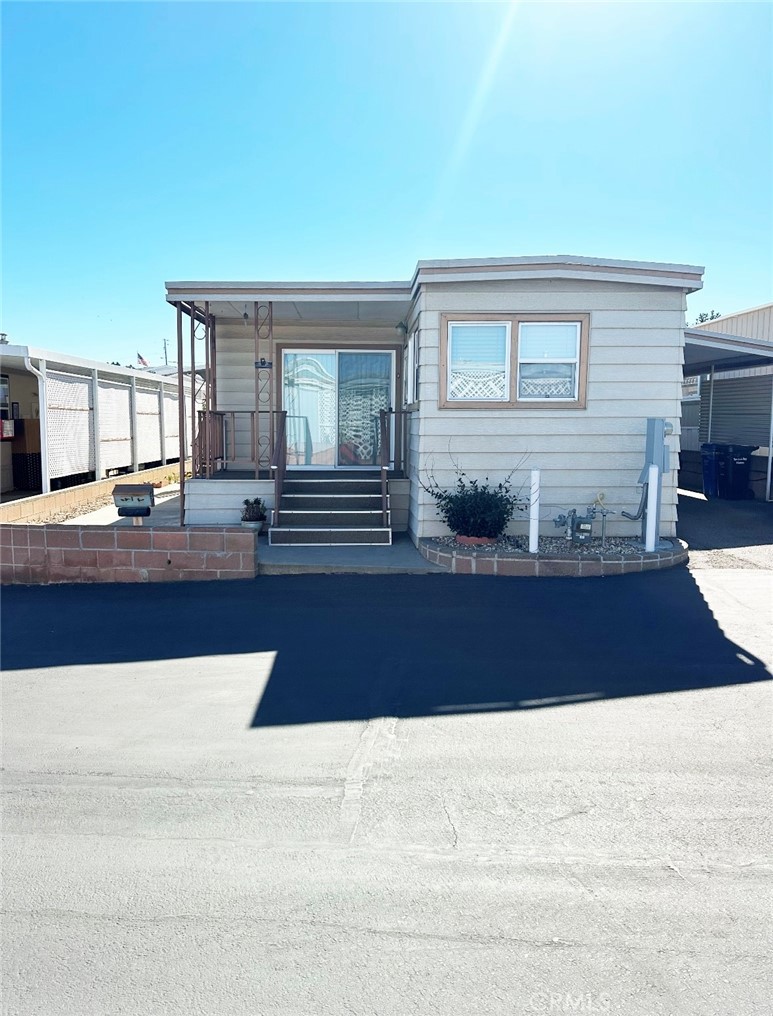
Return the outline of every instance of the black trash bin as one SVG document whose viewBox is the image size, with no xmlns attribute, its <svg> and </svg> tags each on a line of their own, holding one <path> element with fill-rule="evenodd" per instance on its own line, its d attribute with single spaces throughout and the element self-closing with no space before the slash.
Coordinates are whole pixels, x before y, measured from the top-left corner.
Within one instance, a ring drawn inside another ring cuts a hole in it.
<svg viewBox="0 0 773 1016">
<path fill-rule="evenodd" d="M 717 481 L 719 498 L 737 500 L 752 499 L 754 495 L 749 485 L 750 470 L 752 453 L 760 446 L 730 445 L 721 446 L 724 450 L 718 461 Z"/>
<path fill-rule="evenodd" d="M 703 490 L 704 495 L 708 498 L 715 498 L 719 496 L 719 488 L 718 479 L 720 458 L 724 459 L 724 449 L 728 446 L 711 443 L 703 443 L 701 447 Z"/>
</svg>

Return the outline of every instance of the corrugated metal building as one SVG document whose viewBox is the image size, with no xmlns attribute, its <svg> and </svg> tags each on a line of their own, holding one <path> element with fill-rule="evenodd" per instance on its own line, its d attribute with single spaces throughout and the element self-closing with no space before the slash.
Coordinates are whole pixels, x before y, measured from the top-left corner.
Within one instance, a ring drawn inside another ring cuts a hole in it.
<svg viewBox="0 0 773 1016">
<path fill-rule="evenodd" d="M 701 376 L 698 430 L 699 443 L 707 442 L 758 446 L 752 461 L 752 488 L 758 498 L 771 500 L 771 456 L 773 412 L 773 366 L 755 366 L 730 371 L 722 370 L 718 364 L 715 373 Z M 773 344 L 773 302 L 732 315 L 728 315 L 699 324 L 700 334 L 712 333 L 718 337 L 739 337 Z M 683 405 L 683 419 L 688 411 L 686 401 Z"/>
</svg>

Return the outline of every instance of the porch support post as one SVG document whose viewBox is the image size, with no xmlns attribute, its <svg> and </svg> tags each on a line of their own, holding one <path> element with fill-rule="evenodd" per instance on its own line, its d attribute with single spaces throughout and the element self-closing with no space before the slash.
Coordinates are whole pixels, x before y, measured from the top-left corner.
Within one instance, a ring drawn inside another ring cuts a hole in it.
<svg viewBox="0 0 773 1016">
<path fill-rule="evenodd" d="M 192 476 L 196 476 L 196 458 L 201 461 L 201 435 L 196 432 L 196 384 L 195 349 L 196 303 L 191 301 L 190 308 L 190 354 L 191 386 L 191 436 Z M 197 457 L 195 450 L 199 451 Z"/>
<path fill-rule="evenodd" d="M 273 454 L 274 436 L 273 403 L 273 369 L 266 364 L 271 362 L 273 351 L 273 306 L 272 302 L 260 303 L 256 301 L 253 305 L 255 320 L 255 411 L 256 419 L 255 439 L 256 479 L 261 465 L 266 469 L 270 468 Z M 261 413 L 264 419 L 260 423 Z"/>
<path fill-rule="evenodd" d="M 212 456 L 211 409 L 210 324 L 209 301 L 205 301 L 204 307 L 205 323 L 205 334 L 204 338 L 205 354 L 205 389 L 204 393 L 205 451 L 205 477 L 211 478 L 213 469 Z"/>
<path fill-rule="evenodd" d="M 177 354 L 178 376 L 178 443 L 179 447 L 180 519 L 180 526 L 184 526 L 185 463 L 186 459 L 186 432 L 185 394 L 183 384 L 184 377 L 183 362 L 183 335 L 182 306 L 180 302 L 176 303 L 177 320 Z"/>
<path fill-rule="evenodd" d="M 715 366 L 713 363 L 711 367 L 710 378 L 709 414 L 707 432 L 707 442 L 711 442 L 712 432 L 713 403 L 714 397 L 714 386 Z"/>
<path fill-rule="evenodd" d="M 210 331 L 211 351 L 210 355 L 212 376 L 211 381 L 211 404 L 213 412 L 217 412 L 217 361 L 216 338 L 216 319 L 213 314 L 211 321 Z"/>
<path fill-rule="evenodd" d="M 258 364 L 260 359 L 259 344 L 259 305 L 257 301 L 253 303 L 254 325 L 254 367 L 255 391 L 254 436 L 255 468 L 255 479 L 259 479 L 260 453 L 260 381 Z"/>
</svg>

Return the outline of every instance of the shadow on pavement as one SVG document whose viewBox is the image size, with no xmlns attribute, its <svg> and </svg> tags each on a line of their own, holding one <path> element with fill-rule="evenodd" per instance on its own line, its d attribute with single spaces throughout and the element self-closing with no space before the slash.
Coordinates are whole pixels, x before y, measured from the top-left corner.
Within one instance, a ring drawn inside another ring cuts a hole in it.
<svg viewBox="0 0 773 1016">
<path fill-rule="evenodd" d="M 718 499 L 705 500 L 680 493 L 678 505 L 678 536 L 687 542 L 690 548 L 697 550 L 729 549 L 741 547 L 766 545 L 773 543 L 773 504 L 760 501 L 734 501 Z"/>
<path fill-rule="evenodd" d="M 10 588 L 4 594 L 3 665 L 6 670 L 273 652 L 277 653 L 274 668 L 251 722 L 254 727 L 373 718 L 382 715 L 410 716 L 532 708 L 584 701 L 748 683 L 770 678 L 762 662 L 725 637 L 687 569 L 608 579 L 504 579 L 439 575 L 417 576 L 277 576 L 249 582 L 167 584 L 152 586 L 62 586 Z M 213 659 L 212 681 L 217 682 L 217 662 Z"/>
</svg>

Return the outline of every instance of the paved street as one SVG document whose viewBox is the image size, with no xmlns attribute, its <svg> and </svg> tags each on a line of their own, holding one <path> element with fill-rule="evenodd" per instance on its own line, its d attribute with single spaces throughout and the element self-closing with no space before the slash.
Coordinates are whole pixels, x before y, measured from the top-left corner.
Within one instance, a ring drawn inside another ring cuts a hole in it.
<svg viewBox="0 0 773 1016">
<path fill-rule="evenodd" d="M 769 1011 L 769 783 L 771 574 L 763 567 L 702 568 L 598 580 L 511 580 L 444 576 L 270 576 L 250 583 L 16 588 L 4 591 L 4 1013 L 8 1016 L 190 1016 L 303 1016 L 592 1012 L 636 1016 L 745 1016 Z"/>
</svg>

